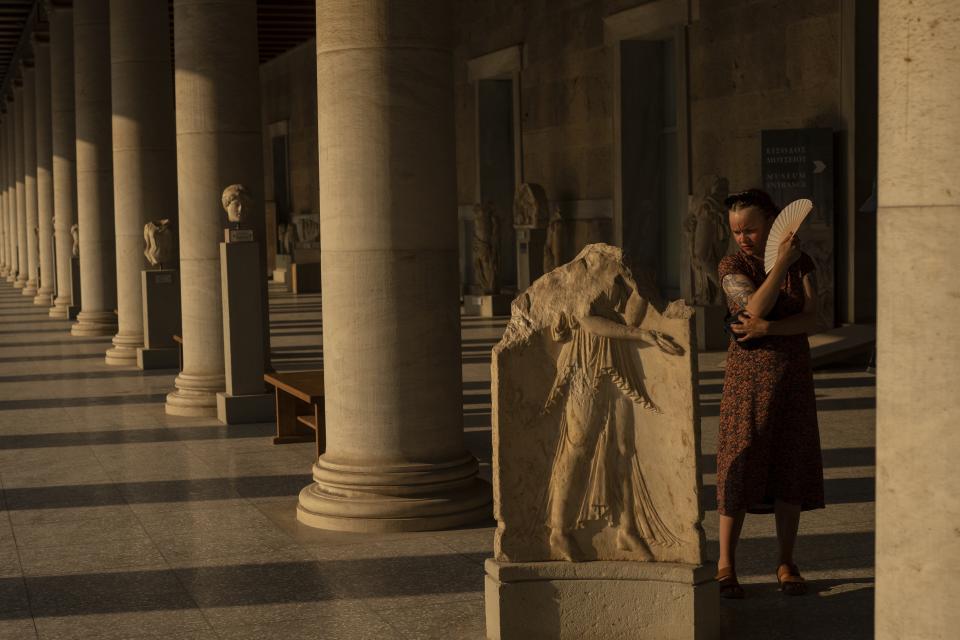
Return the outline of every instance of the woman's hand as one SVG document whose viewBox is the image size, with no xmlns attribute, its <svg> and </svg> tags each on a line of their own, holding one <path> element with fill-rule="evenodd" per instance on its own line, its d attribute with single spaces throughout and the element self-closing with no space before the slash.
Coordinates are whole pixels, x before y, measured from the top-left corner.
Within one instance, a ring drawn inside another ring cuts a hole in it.
<svg viewBox="0 0 960 640">
<path fill-rule="evenodd" d="M 762 318 L 756 318 L 745 312 L 743 312 L 738 315 L 740 322 L 731 324 L 730 327 L 733 332 L 739 336 L 738 343 L 768 335 L 770 325 L 769 321 Z"/>
<path fill-rule="evenodd" d="M 780 262 L 785 266 L 790 266 L 800 258 L 801 254 L 798 244 L 799 240 L 795 232 L 791 232 L 784 237 L 781 242 L 778 251 L 778 262 Z"/>
</svg>

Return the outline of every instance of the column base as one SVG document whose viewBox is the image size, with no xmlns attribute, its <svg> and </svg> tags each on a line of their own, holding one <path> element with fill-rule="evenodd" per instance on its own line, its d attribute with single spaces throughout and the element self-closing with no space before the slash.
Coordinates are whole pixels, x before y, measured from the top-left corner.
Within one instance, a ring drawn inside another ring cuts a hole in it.
<svg viewBox="0 0 960 640">
<path fill-rule="evenodd" d="M 6 281 L 9 283 L 15 283 L 16 281 L 16 275 L 12 273 L 10 273 L 10 274 L 6 276 Z"/>
<path fill-rule="evenodd" d="M 26 285 L 26 281 L 18 278 L 13 281 L 14 288 L 19 289 L 23 289 Z"/>
<path fill-rule="evenodd" d="M 21 292 L 23 296 L 30 296 L 32 297 L 37 295 L 39 289 L 35 281 L 28 280 L 23 288 Z"/>
<path fill-rule="evenodd" d="M 204 376 L 181 373 L 175 380 L 176 390 L 167 395 L 165 411 L 168 415 L 173 415 L 189 417 L 215 417 L 217 413 L 217 403 L 216 394 L 225 390 L 225 375 Z"/>
<path fill-rule="evenodd" d="M 71 318 L 70 313 L 70 305 L 69 301 L 65 302 L 60 302 L 58 299 L 49 310 L 48 315 L 52 318 L 66 320 Z"/>
<path fill-rule="evenodd" d="M 328 462 L 323 455 L 313 467 L 314 483 L 300 491 L 297 520 L 308 526 L 329 530 L 359 532 L 400 532 L 440 530 L 488 520 L 492 517 L 492 503 L 491 486 L 476 476 L 478 464 L 470 455 L 447 463 L 397 465 L 391 468 L 344 465 Z"/>
<path fill-rule="evenodd" d="M 136 349 L 136 364 L 139 369 L 143 370 L 166 369 L 179 369 L 179 350 L 177 347 L 165 348 L 141 348 Z"/>
<path fill-rule="evenodd" d="M 246 424 L 268 422 L 272 423 L 275 419 L 275 399 L 273 393 L 242 395 L 231 395 L 225 392 L 220 392 L 216 394 L 217 414 L 217 419 L 224 424 Z"/>
<path fill-rule="evenodd" d="M 710 567 L 667 563 L 618 561 L 509 563 L 488 559 L 485 563 L 485 585 L 486 635 L 489 640 L 527 640 L 533 638 L 564 640 L 605 640 L 641 638 L 655 638 L 659 640 L 714 640 L 720 637 L 718 587 Z"/>
<path fill-rule="evenodd" d="M 137 362 L 137 349 L 143 346 L 143 338 L 142 334 L 136 335 L 125 335 L 117 334 L 112 341 L 113 346 L 105 352 L 105 361 L 107 365 L 130 366 L 136 366 Z"/>
<path fill-rule="evenodd" d="M 85 311 L 81 310 L 76 317 L 77 321 L 71 328 L 71 334 L 75 336 L 89 337 L 98 336 L 107 336 L 114 335 L 117 330 L 117 319 L 115 314 L 111 312 L 93 311 L 95 312 Z"/>
<path fill-rule="evenodd" d="M 53 302 L 53 297 L 49 292 L 45 292 L 41 289 L 33 299 L 33 304 L 39 306 L 50 307 Z"/>
</svg>

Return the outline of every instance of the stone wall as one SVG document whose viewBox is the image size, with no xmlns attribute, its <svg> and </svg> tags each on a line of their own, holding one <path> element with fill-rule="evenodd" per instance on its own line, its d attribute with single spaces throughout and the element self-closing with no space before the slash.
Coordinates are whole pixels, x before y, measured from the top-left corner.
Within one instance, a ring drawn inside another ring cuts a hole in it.
<svg viewBox="0 0 960 640">
<path fill-rule="evenodd" d="M 474 90 L 468 79 L 467 60 L 520 43 L 524 45 L 524 66 L 521 76 L 523 180 L 542 184 L 552 202 L 613 198 L 613 49 L 604 45 L 604 17 L 647 2 L 630 0 L 463 0 L 458 2 L 456 64 L 458 191 L 460 204 L 472 204 L 476 197 L 475 125 Z M 689 30 L 689 83 L 691 135 L 691 177 L 712 173 L 728 176 L 734 189 L 761 184 L 759 132 L 765 128 L 814 127 L 840 127 L 840 3 L 836 0 L 699 0 L 699 19 Z"/>
<path fill-rule="evenodd" d="M 316 47 L 313 39 L 261 65 L 260 72 L 264 142 L 265 176 L 265 192 L 267 200 L 273 200 L 274 191 L 271 147 L 269 125 L 283 121 L 288 122 L 288 138 L 290 201 L 292 213 L 308 212 L 317 214 L 319 210 L 316 67 Z"/>
<path fill-rule="evenodd" d="M 733 191 L 761 185 L 760 130 L 767 129 L 820 127 L 841 128 L 840 56 L 841 52 L 840 3 L 836 0 L 700 0 L 700 20 L 689 28 L 689 74 L 691 145 L 691 172 L 694 179 L 707 174 L 728 176 Z"/>
</svg>

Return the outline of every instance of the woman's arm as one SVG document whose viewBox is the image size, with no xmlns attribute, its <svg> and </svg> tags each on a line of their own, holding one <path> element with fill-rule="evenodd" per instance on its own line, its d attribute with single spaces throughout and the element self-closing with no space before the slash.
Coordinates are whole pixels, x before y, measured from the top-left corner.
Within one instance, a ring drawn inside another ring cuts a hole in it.
<svg viewBox="0 0 960 640">
<path fill-rule="evenodd" d="M 731 325 L 731 329 L 740 336 L 737 341 L 744 341 L 769 335 L 794 335 L 815 333 L 822 329 L 817 308 L 817 289 L 815 273 L 811 272 L 804 276 L 803 280 L 804 292 L 804 308 L 802 312 L 776 321 L 770 321 L 749 315 L 749 311 L 741 316 L 741 323 Z"/>
<path fill-rule="evenodd" d="M 771 312 L 775 305 L 790 266 L 799 258 L 800 252 L 796 244 L 795 234 L 788 234 L 780 244 L 778 258 L 764 282 L 759 288 L 755 288 L 751 280 L 742 274 L 729 274 L 724 277 L 721 284 L 728 298 L 753 318 L 764 318 Z"/>
</svg>

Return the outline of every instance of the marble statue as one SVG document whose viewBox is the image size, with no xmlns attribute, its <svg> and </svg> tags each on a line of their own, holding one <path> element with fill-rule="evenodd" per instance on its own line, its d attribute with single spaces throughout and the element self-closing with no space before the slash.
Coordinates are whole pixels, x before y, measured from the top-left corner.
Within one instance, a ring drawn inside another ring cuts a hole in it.
<svg viewBox="0 0 960 640">
<path fill-rule="evenodd" d="M 475 273 L 482 293 L 486 295 L 499 293 L 499 273 L 500 243 L 499 220 L 492 202 L 482 206 L 477 203 L 474 207 L 474 222 L 473 253 Z"/>
<path fill-rule="evenodd" d="M 144 255 L 151 266 L 157 266 L 162 269 L 164 263 L 168 264 L 174 260 L 175 246 L 175 236 L 169 218 L 148 222 L 144 227 L 144 234 L 145 246 Z"/>
<path fill-rule="evenodd" d="M 555 208 L 547 226 L 544 248 L 543 263 L 543 272 L 548 273 L 562 264 L 562 259 L 564 240 L 564 225 L 562 216 L 559 208 Z"/>
<path fill-rule="evenodd" d="M 513 208 L 513 223 L 516 228 L 541 228 L 546 225 L 548 216 L 548 202 L 544 188 L 540 185 L 535 183 L 522 183 L 517 188 L 514 199 Z"/>
<path fill-rule="evenodd" d="M 72 240 L 72 257 L 79 257 L 79 237 L 78 226 L 77 224 L 73 224 L 70 229 L 71 236 Z"/>
<path fill-rule="evenodd" d="M 235 228 L 247 227 L 251 208 L 253 204 L 253 200 L 251 195 L 247 189 L 241 184 L 232 184 L 225 188 L 222 193 L 221 200 L 222 205 L 227 214 L 228 220 Z"/>
<path fill-rule="evenodd" d="M 293 256 L 298 238 L 297 227 L 292 222 L 285 225 L 280 225 L 280 232 L 279 236 L 280 246 L 280 254 L 283 255 Z"/>
<path fill-rule="evenodd" d="M 292 216 L 292 223 L 296 228 L 297 236 L 297 240 L 304 243 L 313 243 L 318 241 L 320 229 L 319 216 L 308 212 Z"/>
<path fill-rule="evenodd" d="M 698 493 L 698 422 L 696 418 L 696 353 L 691 353 L 693 310 L 680 300 L 660 311 L 643 296 L 623 258 L 622 249 L 603 244 L 591 244 L 572 261 L 541 277 L 513 302 L 511 320 L 500 343 L 493 349 L 493 418 L 495 515 L 498 521 L 495 549 L 496 560 L 509 562 L 617 560 L 700 563 L 703 545 Z"/>
<path fill-rule="evenodd" d="M 727 212 L 724 201 L 729 194 L 729 184 L 726 178 L 714 176 L 706 176 L 700 181 L 701 194 L 692 199 L 689 214 L 683 224 L 691 274 L 691 297 L 694 304 L 708 306 L 716 306 L 723 305 L 724 299 L 718 275 L 718 266 L 720 261 L 728 252 L 730 240 Z"/>
</svg>

